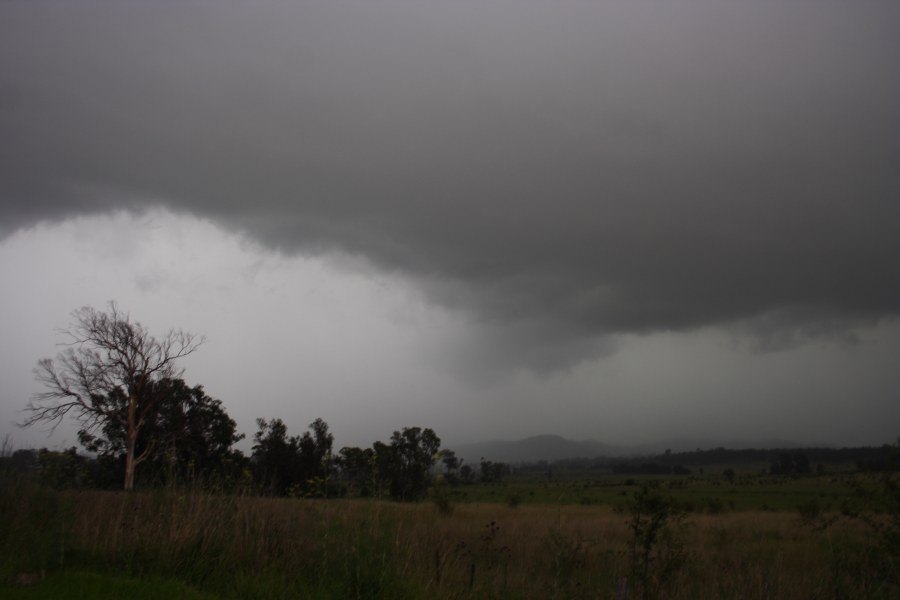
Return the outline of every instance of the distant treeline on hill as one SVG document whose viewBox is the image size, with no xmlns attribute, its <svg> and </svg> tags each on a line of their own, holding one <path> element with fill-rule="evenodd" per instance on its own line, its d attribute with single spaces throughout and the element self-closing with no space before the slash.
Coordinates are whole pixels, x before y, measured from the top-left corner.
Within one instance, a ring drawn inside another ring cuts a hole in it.
<svg viewBox="0 0 900 600">
<path fill-rule="evenodd" d="M 845 448 L 825 448 L 821 447 L 781 449 L 728 449 L 721 447 L 711 449 L 624 458 L 597 457 L 593 458 L 575 458 L 521 463 L 515 468 L 518 473 L 555 471 L 560 472 L 580 472 L 595 471 L 625 474 L 691 474 L 693 469 L 714 465 L 725 465 L 737 467 L 764 464 L 770 474 L 790 474 L 820 472 L 828 468 L 853 466 L 860 471 L 883 471 L 896 465 L 896 447 L 888 445 Z"/>
<path fill-rule="evenodd" d="M 708 464 L 740 464 L 766 462 L 771 463 L 785 455 L 804 454 L 812 465 L 821 464 L 827 465 L 844 464 L 854 464 L 861 470 L 881 470 L 887 467 L 891 456 L 895 448 L 889 445 L 843 448 L 816 447 L 795 449 L 732 449 L 718 448 L 671 454 L 672 459 L 688 466 Z"/>
</svg>

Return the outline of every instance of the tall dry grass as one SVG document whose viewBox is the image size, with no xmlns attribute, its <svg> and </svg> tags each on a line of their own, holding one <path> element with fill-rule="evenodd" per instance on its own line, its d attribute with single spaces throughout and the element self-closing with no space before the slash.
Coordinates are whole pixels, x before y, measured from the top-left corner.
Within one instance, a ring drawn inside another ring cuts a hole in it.
<svg viewBox="0 0 900 600">
<path fill-rule="evenodd" d="M 676 598 L 858 598 L 891 597 L 898 591 L 882 579 L 869 560 L 873 548 L 862 525 L 846 519 L 824 530 L 803 524 L 795 513 L 748 512 L 690 516 L 670 537 L 681 542 L 686 558 L 659 586 L 646 587 L 629 580 L 632 570 L 627 516 L 601 506 L 509 506 L 497 504 L 459 504 L 451 515 L 442 514 L 431 504 L 398 504 L 375 501 L 279 499 L 212 494 L 197 490 L 155 492 L 57 492 L 56 502 L 65 508 L 66 527 L 43 530 L 40 520 L 31 519 L 35 536 L 60 537 L 63 550 L 56 555 L 57 540 L 51 540 L 34 569 L 74 565 L 130 574 L 172 576 L 222 596 L 256 598 L 309 597 L 376 598 Z"/>
</svg>

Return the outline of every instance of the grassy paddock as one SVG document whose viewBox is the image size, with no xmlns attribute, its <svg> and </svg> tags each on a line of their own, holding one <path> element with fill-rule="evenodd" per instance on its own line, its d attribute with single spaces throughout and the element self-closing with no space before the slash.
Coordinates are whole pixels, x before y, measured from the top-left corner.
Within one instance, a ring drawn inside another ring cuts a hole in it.
<svg viewBox="0 0 900 600">
<path fill-rule="evenodd" d="M 138 579 L 130 579 L 92 572 L 66 571 L 51 574 L 26 585 L 2 588 L 4 599 L 10 600 L 115 600 L 126 598 L 130 600 L 154 600 L 162 598 L 169 598 L 183 600 L 216 600 L 217 596 L 195 590 L 179 582 L 153 577 Z"/>
<path fill-rule="evenodd" d="M 511 476 L 501 483 L 479 484 L 456 487 L 451 492 L 451 499 L 458 502 L 502 502 L 516 504 L 574 504 L 615 506 L 624 504 L 644 482 L 657 482 L 669 494 L 692 512 L 705 512 L 711 507 L 720 507 L 719 510 L 795 510 L 799 505 L 815 501 L 824 509 L 838 510 L 845 501 L 852 499 L 853 492 L 848 483 L 855 476 L 845 474 L 820 476 L 780 477 L 740 474 L 731 481 L 718 476 L 601 475 L 593 476 L 583 474 L 579 476 L 557 477 L 551 480 L 533 476 Z"/>
<path fill-rule="evenodd" d="M 627 523 L 631 517 L 608 506 L 569 504 L 524 504 L 514 507 L 502 502 L 455 504 L 453 514 L 443 515 L 431 503 L 401 504 L 374 501 L 281 499 L 218 495 L 198 491 L 118 492 L 61 492 L 5 486 L 0 501 L 6 520 L 2 526 L 2 597 L 30 597 L 71 572 L 137 579 L 152 587 L 175 581 L 216 598 L 449 598 L 472 597 L 515 598 L 663 598 L 854 598 L 895 597 L 899 590 L 888 581 L 877 545 L 865 523 L 842 518 L 826 529 L 803 523 L 797 512 L 733 511 L 717 514 L 691 514 L 660 533 L 649 556 L 650 579 L 636 580 L 632 553 L 634 536 Z M 47 577 L 25 590 L 13 583 L 18 576 L 41 573 Z"/>
</svg>

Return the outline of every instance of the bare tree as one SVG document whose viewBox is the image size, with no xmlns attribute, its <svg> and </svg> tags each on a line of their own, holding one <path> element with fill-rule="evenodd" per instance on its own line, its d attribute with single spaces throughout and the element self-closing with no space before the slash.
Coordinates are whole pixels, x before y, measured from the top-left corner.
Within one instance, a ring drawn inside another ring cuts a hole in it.
<svg viewBox="0 0 900 600">
<path fill-rule="evenodd" d="M 204 340 L 181 330 L 172 330 L 159 339 L 150 335 L 146 327 L 133 320 L 112 301 L 107 312 L 98 311 L 91 307 L 84 307 L 72 313 L 74 323 L 60 332 L 68 339 L 62 344 L 69 346 L 54 359 L 45 358 L 39 361 L 35 371 L 36 379 L 46 387 L 46 391 L 36 394 L 27 407 L 28 417 L 21 426 L 28 426 L 41 422 L 51 422 L 55 428 L 66 415 L 72 414 L 82 425 L 82 431 L 90 432 L 108 423 L 122 422 L 126 443 L 125 490 L 133 490 L 135 468 L 151 454 L 153 443 L 147 444 L 139 456 L 134 456 L 138 436 L 147 419 L 154 411 L 154 382 L 180 377 L 182 371 L 175 366 L 176 360 L 193 353 Z M 115 401 L 117 394 L 125 394 L 127 398 L 127 414 L 122 420 L 121 404 Z"/>
</svg>

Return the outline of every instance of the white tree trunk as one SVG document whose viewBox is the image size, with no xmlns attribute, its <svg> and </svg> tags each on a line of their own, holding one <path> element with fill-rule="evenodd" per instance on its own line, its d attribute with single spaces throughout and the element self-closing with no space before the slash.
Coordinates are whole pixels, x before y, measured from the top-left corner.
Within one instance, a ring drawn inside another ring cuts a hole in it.
<svg viewBox="0 0 900 600">
<path fill-rule="evenodd" d="M 127 439 L 126 462 L 124 486 L 124 490 L 129 491 L 133 490 L 134 483 L 135 461 L 135 450 L 137 434 L 135 418 L 136 408 L 136 398 L 132 395 L 129 399 L 127 429 L 126 435 Z"/>
</svg>

